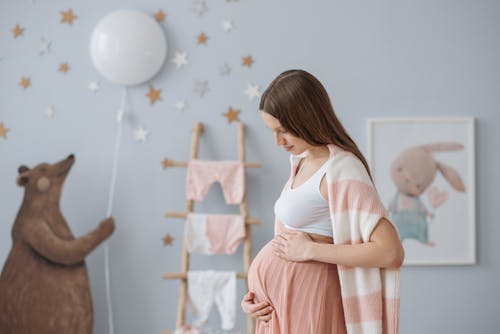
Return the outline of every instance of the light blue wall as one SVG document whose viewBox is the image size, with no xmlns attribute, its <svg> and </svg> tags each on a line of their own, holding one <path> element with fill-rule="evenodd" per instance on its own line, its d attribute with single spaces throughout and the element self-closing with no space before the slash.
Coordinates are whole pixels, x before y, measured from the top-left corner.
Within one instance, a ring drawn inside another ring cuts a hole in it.
<svg viewBox="0 0 500 334">
<path fill-rule="evenodd" d="M 151 107 L 145 96 L 147 84 L 130 89 L 134 120 L 125 124 L 121 150 L 114 210 L 118 228 L 109 243 L 111 260 L 111 281 L 116 333 L 158 333 L 173 326 L 175 322 L 179 282 L 161 280 L 163 271 L 179 271 L 183 222 L 162 217 L 165 211 L 181 211 L 185 208 L 184 169 L 162 170 L 160 162 L 165 157 L 180 160 L 188 159 L 192 126 L 197 119 L 205 124 L 206 130 L 200 145 L 200 157 L 206 159 L 232 159 L 237 157 L 236 125 L 227 123 L 222 115 L 230 105 L 241 110 L 241 120 L 247 124 L 247 160 L 265 164 L 261 170 L 248 170 L 248 195 L 250 216 L 264 220 L 264 225 L 254 228 L 254 253 L 271 238 L 274 201 L 288 173 L 287 154 L 273 145 L 272 137 L 260 120 L 256 101 L 250 101 L 243 93 L 248 82 L 265 87 L 279 72 L 291 68 L 303 68 L 315 74 L 327 87 L 339 117 L 366 154 L 366 120 L 373 117 L 410 116 L 471 116 L 476 117 L 477 266 L 403 268 L 401 291 L 401 334 L 499 333 L 500 292 L 497 287 L 500 268 L 498 245 L 500 226 L 495 208 L 498 202 L 498 144 L 500 140 L 500 41 L 500 2 L 486 1 L 309 1 L 243 0 L 232 2 L 209 0 L 207 13 L 199 18 L 192 10 L 194 2 L 149 0 L 97 1 L 2 0 L 0 7 L 0 119 L 8 129 L 7 140 L 0 137 L 0 264 L 4 263 L 11 245 L 10 230 L 22 198 L 22 190 L 14 185 L 18 165 L 57 161 L 73 151 L 77 161 L 66 183 L 61 207 L 76 236 L 93 228 L 105 216 L 115 134 L 115 113 L 120 101 L 121 88 L 101 78 L 102 88 L 96 95 L 87 90 L 88 82 L 100 78 L 90 60 L 88 47 L 91 32 L 98 19 L 112 11 L 124 8 L 139 9 L 151 14 L 161 8 L 168 14 L 163 26 L 168 38 L 170 59 L 175 49 L 187 50 L 190 63 L 178 71 L 170 61 L 151 83 L 162 90 L 162 101 Z M 105 295 L 103 251 L 101 246 L 87 258 L 95 309 L 95 333 L 106 333 L 107 319 Z M 241 250 L 233 257 L 192 257 L 192 268 L 242 269 Z M 237 212 L 237 207 L 224 206 L 221 189 L 215 186 L 204 203 L 196 205 L 196 211 Z M 134 141 L 130 132 L 140 124 L 151 131 L 150 140 L 144 144 Z M 72 8 L 78 17 L 72 27 L 60 24 L 60 11 Z M 211 90 L 202 99 L 193 92 L 195 80 L 208 80 Z M 43 36 L 52 42 L 52 50 L 49 55 L 37 56 L 39 40 Z M 209 35 L 208 46 L 196 46 L 194 37 L 202 31 Z M 219 77 L 218 68 L 225 61 L 234 69 L 229 77 Z M 176 111 L 172 104 L 179 98 L 186 98 L 189 106 L 184 112 Z M 14 40 L 10 31 L 18 23 L 26 28 L 24 36 Z M 17 85 L 22 76 L 31 76 L 33 86 L 25 91 Z M 231 33 L 224 32 L 221 26 L 223 19 L 233 19 L 236 27 Z M 240 57 L 254 55 L 255 65 L 250 69 L 241 66 Z M 161 239 L 168 232 L 176 238 L 173 247 L 163 247 Z M 72 70 L 66 75 L 57 72 L 58 64 L 69 61 Z M 55 118 L 51 120 L 43 117 L 45 107 L 55 105 Z M 239 327 L 244 328 L 246 319 L 241 313 L 238 317 Z M 214 311 L 210 324 L 217 326 L 218 318 Z M 239 282 L 239 295 L 243 295 L 243 282 Z"/>
</svg>

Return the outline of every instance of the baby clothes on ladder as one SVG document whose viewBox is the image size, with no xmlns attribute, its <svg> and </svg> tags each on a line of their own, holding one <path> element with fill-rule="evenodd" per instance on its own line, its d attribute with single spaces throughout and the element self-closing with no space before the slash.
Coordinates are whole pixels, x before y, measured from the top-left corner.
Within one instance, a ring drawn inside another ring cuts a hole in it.
<svg viewBox="0 0 500 334">
<path fill-rule="evenodd" d="M 208 161 L 193 159 L 188 162 L 186 184 L 186 191 L 187 199 L 200 201 L 204 199 L 212 183 L 218 181 L 221 185 L 225 199 L 227 204 L 239 204 L 242 202 L 245 188 L 244 187 L 245 178 L 244 163 L 241 161 Z"/>
<path fill-rule="evenodd" d="M 201 214 L 188 213 L 186 220 L 185 231 L 185 236 L 186 248 L 189 253 L 211 254 L 210 250 L 211 248 L 210 243 L 206 235 L 206 216 Z"/>
<path fill-rule="evenodd" d="M 192 253 L 211 254 L 234 254 L 241 241 L 245 236 L 245 228 L 243 216 L 239 215 L 221 214 L 199 214 L 191 213 L 187 215 L 185 230 L 185 238 L 188 252 Z"/>
<path fill-rule="evenodd" d="M 204 271 L 189 271 L 187 275 L 188 279 L 188 294 L 190 303 L 197 318 L 193 323 L 196 326 L 202 326 L 207 320 L 214 302 L 218 309 L 222 323 L 223 330 L 229 330 L 233 328 L 235 324 L 236 304 L 236 273 L 229 271 L 221 271 L 208 270 Z"/>
<path fill-rule="evenodd" d="M 233 254 L 245 236 L 245 223 L 242 215 L 219 214 L 217 215 L 207 215 L 206 220 L 206 234 L 209 241 L 210 241 L 212 254 Z"/>
</svg>

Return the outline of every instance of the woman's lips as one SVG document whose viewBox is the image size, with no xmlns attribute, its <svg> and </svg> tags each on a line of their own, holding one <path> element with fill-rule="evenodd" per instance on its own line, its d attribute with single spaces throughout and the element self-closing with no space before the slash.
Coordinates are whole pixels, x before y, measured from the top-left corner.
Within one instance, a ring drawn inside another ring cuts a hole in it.
<svg viewBox="0 0 500 334">
<path fill-rule="evenodd" d="M 286 146 L 283 148 L 287 151 L 289 151 L 294 147 L 292 146 Z"/>
</svg>

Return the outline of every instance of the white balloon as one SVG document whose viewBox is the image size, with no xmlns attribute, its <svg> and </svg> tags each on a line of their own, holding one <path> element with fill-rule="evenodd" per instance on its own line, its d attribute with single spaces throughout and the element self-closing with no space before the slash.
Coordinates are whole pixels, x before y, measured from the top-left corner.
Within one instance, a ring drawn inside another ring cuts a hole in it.
<svg viewBox="0 0 500 334">
<path fill-rule="evenodd" d="M 161 68 L 165 60 L 167 49 L 167 42 L 162 28 L 152 17 L 140 11 L 132 10 L 120 10 L 103 17 L 97 24 L 92 34 L 90 46 L 91 58 L 95 67 L 107 80 L 123 85 L 134 85 L 142 83 L 153 77 Z"/>
</svg>

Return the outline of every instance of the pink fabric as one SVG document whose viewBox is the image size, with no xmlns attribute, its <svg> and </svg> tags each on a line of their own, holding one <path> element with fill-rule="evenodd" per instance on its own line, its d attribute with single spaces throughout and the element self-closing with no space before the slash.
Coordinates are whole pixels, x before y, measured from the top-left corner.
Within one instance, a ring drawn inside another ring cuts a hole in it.
<svg viewBox="0 0 500 334">
<path fill-rule="evenodd" d="M 363 242 L 369 242 L 370 236 L 380 220 L 384 218 L 390 222 L 387 213 L 363 164 L 356 156 L 333 145 L 328 145 L 331 157 L 335 157 L 326 174 L 329 198 L 329 204 L 332 216 L 332 225 L 335 243 L 340 244 L 358 244 L 360 237 Z M 339 270 L 339 278 L 343 296 L 344 312 L 349 334 L 381 333 L 386 334 L 396 334 L 400 331 L 398 327 L 399 317 L 399 269 L 369 268 L 357 268 Z M 371 330 L 365 329 L 367 324 L 372 324 Z M 298 160 L 292 161 L 292 165 L 298 164 Z"/>
<path fill-rule="evenodd" d="M 188 162 L 186 185 L 187 199 L 200 201 L 204 199 L 212 183 L 216 181 L 220 183 L 227 204 L 240 204 L 243 199 L 245 188 L 245 174 L 243 161 L 208 161 L 193 159 Z"/>
<path fill-rule="evenodd" d="M 245 228 L 243 216 L 239 215 L 206 215 L 206 234 L 211 246 L 211 254 L 232 254 L 235 252 L 241 241 L 245 236 Z"/>
<path fill-rule="evenodd" d="M 381 290 L 369 295 L 347 297 L 344 300 L 344 307 L 346 311 L 346 323 L 359 323 L 363 321 L 369 321 L 378 320 L 382 318 L 382 303 L 380 303 L 381 297 L 382 299 Z"/>
<path fill-rule="evenodd" d="M 343 199 L 333 201 L 333 205 L 330 207 L 333 214 L 346 211 L 361 211 L 379 215 L 382 216 L 386 214 L 386 209 L 380 201 L 374 187 L 357 180 L 342 180 L 340 181 L 332 182 L 330 194 L 335 199 Z"/>
<path fill-rule="evenodd" d="M 199 329 L 194 326 L 190 325 L 184 325 L 183 327 L 176 329 L 177 330 L 173 333 L 176 334 L 199 334 Z"/>
<path fill-rule="evenodd" d="M 398 333 L 399 329 L 399 318 L 394 318 L 393 315 L 395 314 L 399 314 L 400 304 L 400 298 L 384 298 L 384 306 L 383 329 L 383 333 Z"/>
<path fill-rule="evenodd" d="M 255 293 L 255 303 L 266 301 L 273 307 L 271 320 L 267 323 L 257 320 L 255 334 L 346 334 L 347 330 L 344 315 L 338 275 L 336 265 L 314 261 L 298 262 L 283 260 L 274 254 L 272 242 L 268 242 L 260 251 L 252 262 L 248 274 L 248 288 Z"/>
</svg>

